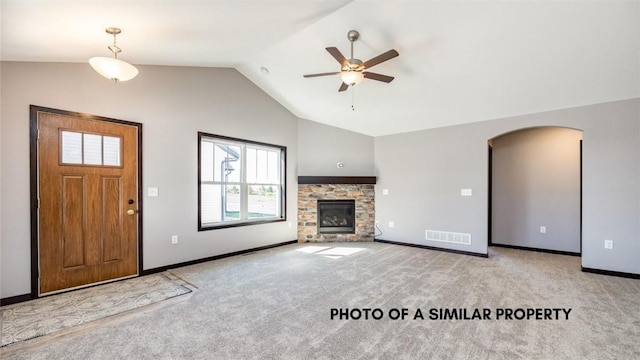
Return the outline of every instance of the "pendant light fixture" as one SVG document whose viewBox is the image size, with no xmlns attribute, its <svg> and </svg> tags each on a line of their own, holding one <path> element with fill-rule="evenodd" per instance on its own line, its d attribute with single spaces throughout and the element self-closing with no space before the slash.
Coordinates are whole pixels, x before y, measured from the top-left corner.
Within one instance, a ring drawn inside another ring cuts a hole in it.
<svg viewBox="0 0 640 360">
<path fill-rule="evenodd" d="M 122 51 L 116 44 L 116 35 L 121 33 L 121 29 L 114 27 L 110 27 L 105 30 L 108 34 L 113 35 L 113 45 L 108 46 L 108 48 L 113 54 L 113 58 L 109 57 L 94 57 L 88 60 L 93 69 L 106 78 L 107 78 L 116 82 L 129 80 L 138 75 L 138 69 L 132 65 L 117 58 L 119 53 Z"/>
</svg>

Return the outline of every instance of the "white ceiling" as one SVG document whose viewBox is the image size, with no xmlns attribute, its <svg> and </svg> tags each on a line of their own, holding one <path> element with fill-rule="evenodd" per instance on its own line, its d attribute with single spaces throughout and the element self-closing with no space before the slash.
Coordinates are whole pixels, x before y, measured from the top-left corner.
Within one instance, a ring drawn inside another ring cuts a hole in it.
<svg viewBox="0 0 640 360">
<path fill-rule="evenodd" d="M 109 56 L 106 47 L 112 39 L 103 30 L 113 25 L 123 29 L 117 43 L 124 51 L 119 58 L 135 64 L 223 67 L 234 67 L 299 117 L 375 136 L 460 124 L 576 106 L 640 97 L 640 3 L 636 1 L 486 1 L 312 0 L 196 1 L 162 0 L 112 1 L 88 0 L 1 0 L 1 59 L 7 61 L 85 62 L 92 56 Z M 397 77 L 389 84 L 366 79 L 352 90 L 338 93 L 339 76 L 303 79 L 302 74 L 339 71 L 339 65 L 323 48 L 337 46 L 348 58 L 350 45 L 345 34 L 351 29 L 359 30 L 361 37 L 355 44 L 355 57 L 364 61 L 394 47 L 401 55 L 375 67 L 372 71 Z M 268 75 L 260 72 L 261 66 L 269 69 Z"/>
</svg>

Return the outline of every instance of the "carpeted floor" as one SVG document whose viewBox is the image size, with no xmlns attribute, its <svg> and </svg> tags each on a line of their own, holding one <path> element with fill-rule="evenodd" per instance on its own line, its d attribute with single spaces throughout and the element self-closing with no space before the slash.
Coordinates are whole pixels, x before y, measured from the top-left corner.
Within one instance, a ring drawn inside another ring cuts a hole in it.
<svg viewBox="0 0 640 360">
<path fill-rule="evenodd" d="M 337 243 L 314 245 L 296 244 L 172 270 L 173 274 L 196 286 L 199 290 L 188 300 L 114 324 L 108 324 L 17 351 L 9 351 L 11 346 L 0 349 L 4 359 L 380 359 L 640 359 L 640 281 L 580 272 L 580 258 L 492 247 L 489 259 L 380 243 Z M 383 314 L 380 320 L 331 319 L 332 309 L 378 309 Z M 428 318 L 439 310 L 466 309 L 468 319 L 446 320 Z M 489 312 L 490 319 L 471 319 L 475 309 Z M 545 309 L 569 310 L 568 318 L 561 310 L 545 319 Z M 533 318 L 516 320 L 531 308 Z M 499 311 L 511 312 L 511 319 L 497 317 Z M 415 318 L 417 309 L 421 309 L 424 319 Z M 402 319 L 402 309 L 408 314 Z"/>
<path fill-rule="evenodd" d="M 142 307 L 182 295 L 190 293 L 190 289 L 182 285 L 179 279 L 172 279 L 163 273 L 149 276 L 135 278 L 43 298 L 0 308 L 1 347 L 11 344 L 36 338 L 118 314 Z"/>
</svg>

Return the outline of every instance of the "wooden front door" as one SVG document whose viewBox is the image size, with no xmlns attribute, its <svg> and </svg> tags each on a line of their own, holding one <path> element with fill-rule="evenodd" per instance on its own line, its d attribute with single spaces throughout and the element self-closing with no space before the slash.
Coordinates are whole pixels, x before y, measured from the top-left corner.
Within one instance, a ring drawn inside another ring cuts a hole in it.
<svg viewBox="0 0 640 360">
<path fill-rule="evenodd" d="M 38 215 L 39 294 L 43 294 L 130 276 L 138 275 L 138 141 L 138 127 L 120 123 L 109 122 L 86 116 L 37 111 L 38 194 L 39 198 Z"/>
</svg>

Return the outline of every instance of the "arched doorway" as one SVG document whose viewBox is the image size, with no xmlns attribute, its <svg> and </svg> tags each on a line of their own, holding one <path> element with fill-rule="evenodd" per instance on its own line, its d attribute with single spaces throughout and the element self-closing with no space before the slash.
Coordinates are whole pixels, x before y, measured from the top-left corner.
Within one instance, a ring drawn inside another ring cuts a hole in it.
<svg viewBox="0 0 640 360">
<path fill-rule="evenodd" d="M 578 130 L 558 127 L 537 127 L 519 130 L 498 136 L 489 141 L 489 245 L 509 247 L 576 255 L 581 255 L 581 152 L 582 132 Z"/>
</svg>

